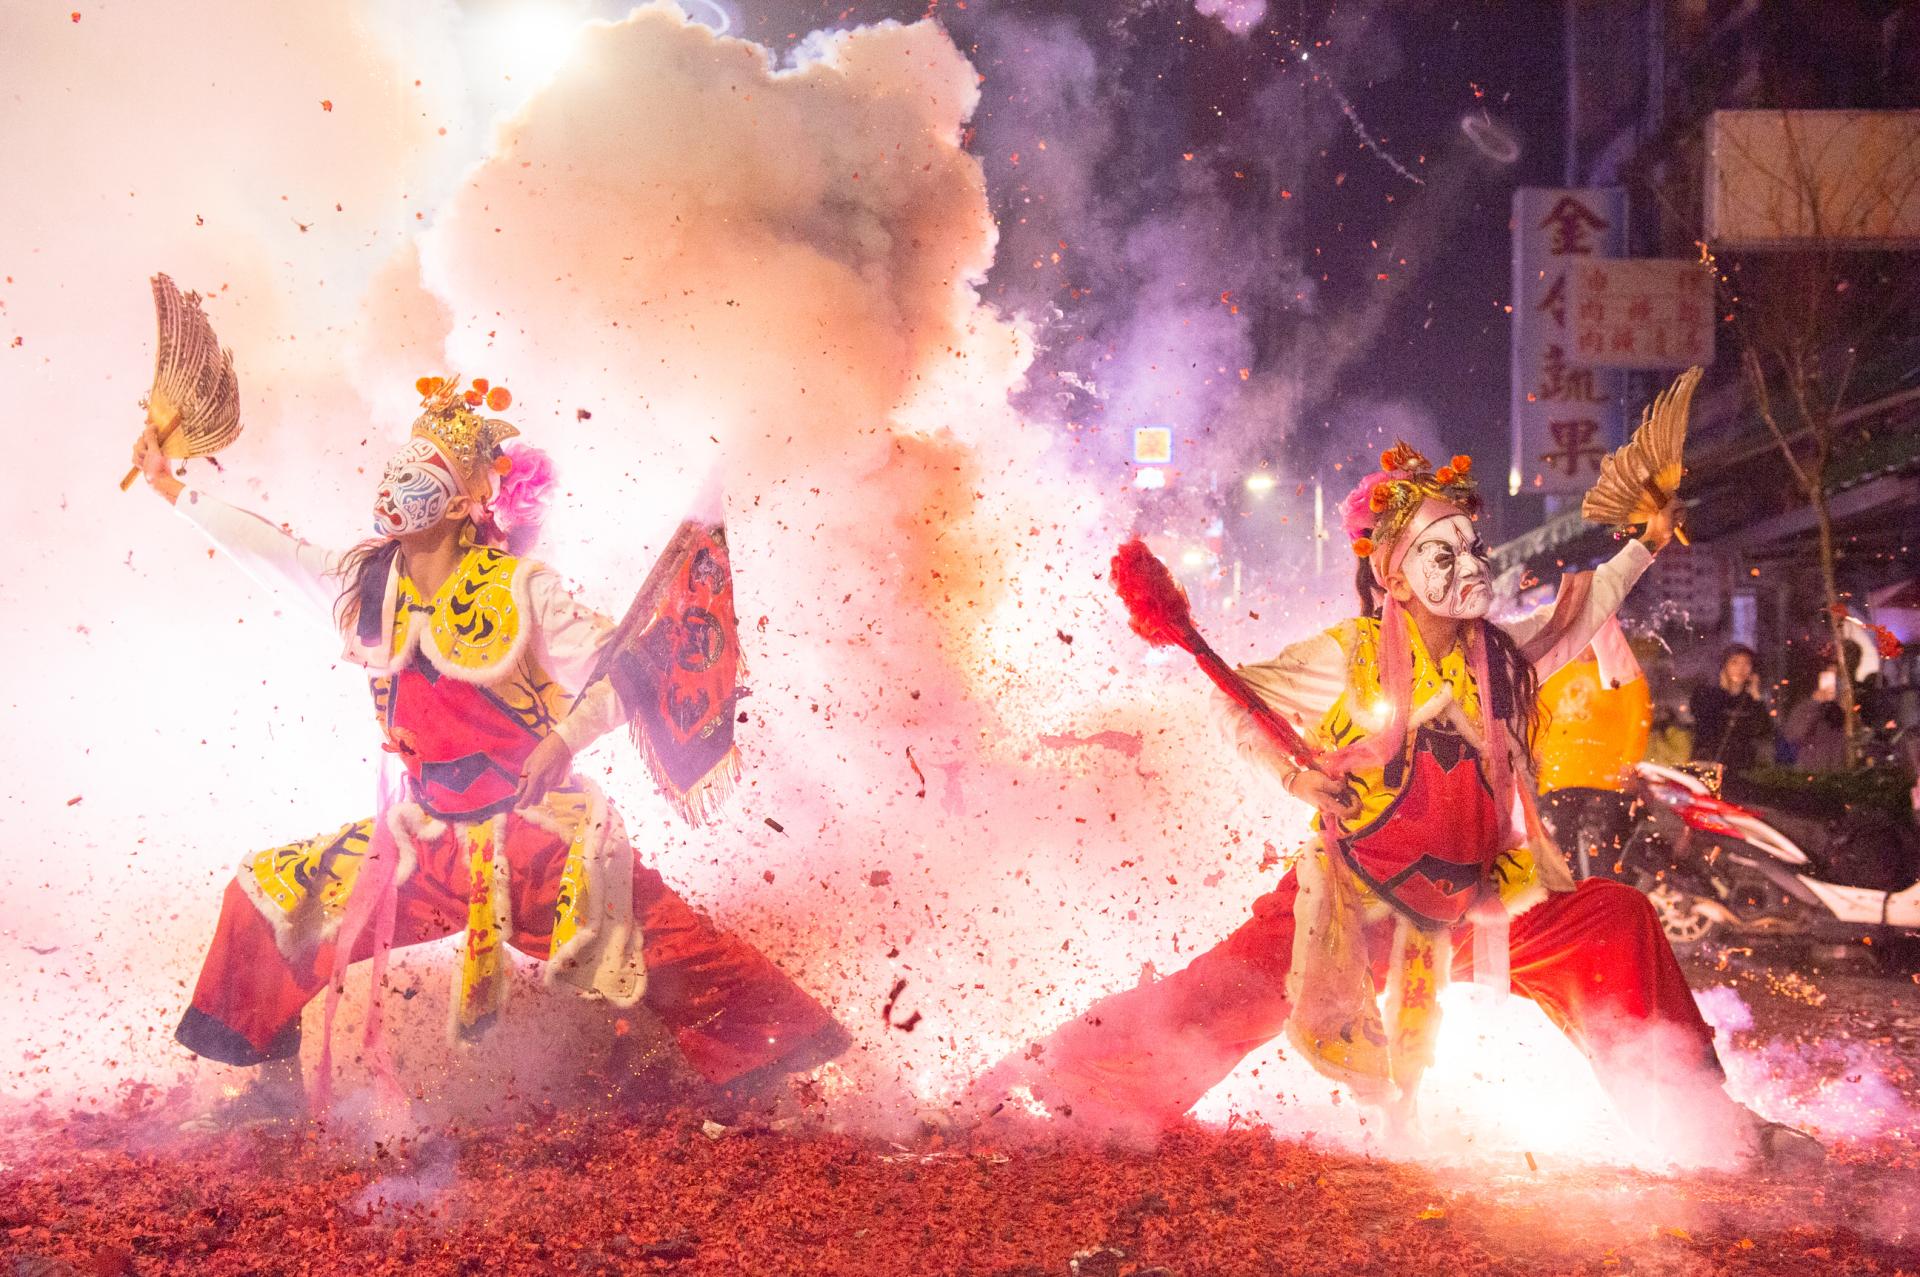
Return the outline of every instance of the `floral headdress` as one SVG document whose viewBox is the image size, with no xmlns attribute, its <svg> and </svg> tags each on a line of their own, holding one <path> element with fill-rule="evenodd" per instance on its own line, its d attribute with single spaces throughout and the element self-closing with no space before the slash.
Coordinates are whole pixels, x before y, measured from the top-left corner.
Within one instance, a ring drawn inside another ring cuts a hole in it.
<svg viewBox="0 0 1920 1277">
<path fill-rule="evenodd" d="M 1368 475 L 1348 496 L 1342 507 L 1343 526 L 1355 555 L 1363 559 L 1372 559 L 1377 552 L 1390 548 L 1407 530 L 1423 503 L 1430 499 L 1453 505 L 1470 516 L 1478 514 L 1481 503 L 1471 474 L 1473 461 L 1466 453 L 1453 456 L 1450 463 L 1433 470 L 1427 458 L 1402 440 L 1397 442 L 1380 457 L 1380 470 Z"/>
</svg>

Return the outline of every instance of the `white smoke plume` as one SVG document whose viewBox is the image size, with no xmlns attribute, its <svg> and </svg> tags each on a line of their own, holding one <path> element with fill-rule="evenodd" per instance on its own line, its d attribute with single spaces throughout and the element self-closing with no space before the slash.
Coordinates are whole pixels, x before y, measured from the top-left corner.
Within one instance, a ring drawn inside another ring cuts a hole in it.
<svg viewBox="0 0 1920 1277">
<path fill-rule="evenodd" d="M 1265 17 L 1267 6 L 1264 0 L 1195 0 L 1195 12 L 1217 19 L 1229 30 L 1242 35 L 1250 30 Z"/>
</svg>

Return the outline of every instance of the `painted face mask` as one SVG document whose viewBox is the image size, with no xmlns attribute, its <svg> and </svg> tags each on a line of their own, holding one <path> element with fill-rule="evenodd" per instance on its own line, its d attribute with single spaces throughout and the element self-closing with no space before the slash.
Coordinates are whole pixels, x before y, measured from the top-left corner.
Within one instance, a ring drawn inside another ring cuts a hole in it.
<svg viewBox="0 0 1920 1277">
<path fill-rule="evenodd" d="M 405 446 L 388 461 L 374 501 L 374 522 L 376 534 L 391 536 L 421 531 L 431 527 L 443 517 L 449 503 L 458 493 L 451 473 L 433 445 L 424 438 L 410 438 Z"/>
<path fill-rule="evenodd" d="M 1436 615 L 1452 619 L 1479 619 L 1486 616 L 1491 606 L 1491 573 L 1487 550 L 1466 514 L 1456 514 L 1435 521 L 1417 533 L 1417 539 L 1399 566 L 1415 596 Z"/>
</svg>

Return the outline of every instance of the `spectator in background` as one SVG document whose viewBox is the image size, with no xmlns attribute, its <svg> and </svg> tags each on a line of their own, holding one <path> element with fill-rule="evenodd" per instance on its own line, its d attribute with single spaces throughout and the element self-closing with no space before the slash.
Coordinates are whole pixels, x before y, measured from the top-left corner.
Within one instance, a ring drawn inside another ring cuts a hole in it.
<svg viewBox="0 0 1920 1277">
<path fill-rule="evenodd" d="M 1717 682 L 1696 688 L 1688 703 L 1695 727 L 1692 761 L 1721 763 L 1729 772 L 1750 770 L 1762 761 L 1771 762 L 1773 728 L 1768 709 L 1762 699 L 1753 650 L 1736 643 L 1725 652 Z"/>
<path fill-rule="evenodd" d="M 1786 719 L 1783 733 L 1795 749 L 1795 766 L 1810 771 L 1840 770 L 1846 766 L 1846 740 L 1843 714 L 1838 701 L 1837 666 L 1829 661 L 1820 672 L 1813 693 L 1795 706 Z M 1848 639 L 1843 647 L 1849 670 L 1857 673 L 1861 648 Z"/>
</svg>

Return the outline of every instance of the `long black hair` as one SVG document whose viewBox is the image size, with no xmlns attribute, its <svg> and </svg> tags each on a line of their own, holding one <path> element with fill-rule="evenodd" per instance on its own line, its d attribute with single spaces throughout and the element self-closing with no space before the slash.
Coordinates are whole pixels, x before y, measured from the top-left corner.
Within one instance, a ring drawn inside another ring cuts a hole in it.
<svg viewBox="0 0 1920 1277">
<path fill-rule="evenodd" d="M 1532 755 L 1542 723 L 1538 672 L 1509 634 L 1492 622 L 1482 621 L 1480 629 L 1488 648 L 1489 688 L 1479 689 L 1488 698 L 1494 717 L 1502 721 Z M 1364 558 L 1358 563 L 1355 585 L 1362 617 L 1380 620 L 1385 593 L 1374 579 L 1370 562 Z"/>
<path fill-rule="evenodd" d="M 357 629 L 363 642 L 376 642 L 386 619 L 378 613 L 384 602 L 385 584 L 400 543 L 395 536 L 375 536 L 359 543 L 346 553 L 331 574 L 341 582 L 342 588 L 334 603 L 333 615 L 337 627 L 343 635 Z M 511 555 L 524 556 L 534 548 L 541 530 L 539 523 L 529 523 L 504 532 L 491 520 L 483 521 L 469 517 L 467 533 L 476 544 L 501 548 Z"/>
<path fill-rule="evenodd" d="M 333 614 L 337 629 L 344 635 L 359 630 L 363 639 L 369 642 L 377 640 L 385 619 L 381 614 L 387 578 L 400 544 L 396 537 L 378 536 L 360 542 L 345 554 L 330 575 L 341 581 L 342 589 L 335 601 Z"/>
</svg>

